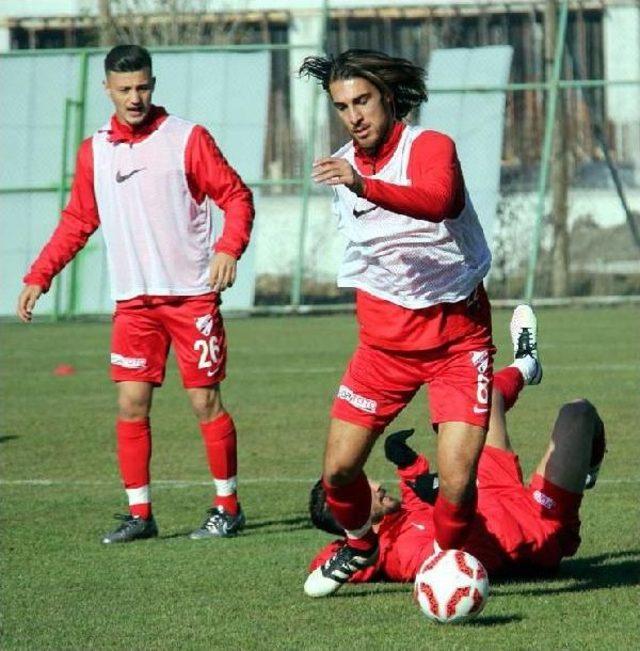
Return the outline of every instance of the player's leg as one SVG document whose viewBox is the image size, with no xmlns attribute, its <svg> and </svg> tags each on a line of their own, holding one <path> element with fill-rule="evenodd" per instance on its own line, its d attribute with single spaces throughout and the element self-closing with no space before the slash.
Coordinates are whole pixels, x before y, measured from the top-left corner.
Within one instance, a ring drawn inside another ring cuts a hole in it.
<svg viewBox="0 0 640 651">
<path fill-rule="evenodd" d="M 434 521 L 436 540 L 441 549 L 456 549 L 461 548 L 465 540 L 476 510 L 477 497 L 475 485 L 478 461 L 485 441 L 486 428 L 461 422 L 445 422 L 438 425 L 438 444 L 437 457 L 439 477 L 439 492 L 434 511 Z"/>
<path fill-rule="evenodd" d="M 589 401 L 581 399 L 563 405 L 559 412 L 552 431 L 550 444 L 534 472 L 552 484 L 572 493 L 580 494 L 585 487 L 587 475 L 592 468 L 600 465 L 605 451 L 605 439 L 603 423 L 596 409 Z"/>
<path fill-rule="evenodd" d="M 304 585 L 305 594 L 312 597 L 328 596 L 340 588 L 357 571 L 375 563 L 378 555 L 377 537 L 372 528 L 371 513 L 371 489 L 363 469 L 377 436 L 371 427 L 332 418 L 325 451 L 323 475 L 322 479 L 327 505 L 335 520 L 344 528 L 348 542 L 336 550 L 328 560 L 311 572 Z"/>
<path fill-rule="evenodd" d="M 239 504 L 237 494 L 237 434 L 233 419 L 223 405 L 220 386 L 226 375 L 226 335 L 216 299 L 210 295 L 165 306 L 162 312 L 163 322 L 170 333 L 182 379 L 194 413 L 198 421 L 215 490 L 211 507 L 207 512 L 203 524 L 191 533 L 190 538 L 197 539 L 235 536 L 245 523 L 245 517 Z"/>
<path fill-rule="evenodd" d="M 169 344 L 168 334 L 156 320 L 153 308 L 124 309 L 118 306 L 115 313 L 112 337 L 111 378 L 117 383 L 118 405 L 118 416 L 116 422 L 117 452 L 120 472 L 129 503 L 129 515 L 124 517 L 122 525 L 102 538 L 104 543 L 125 542 L 157 535 L 157 528 L 152 513 L 150 489 L 151 430 L 149 418 L 154 387 L 162 384 Z"/>
<path fill-rule="evenodd" d="M 332 409 L 332 420 L 324 454 L 323 483 L 328 507 L 336 521 L 346 530 L 347 542 L 320 567 L 316 568 L 308 577 L 304 587 L 306 594 L 313 597 L 326 596 L 336 591 L 356 571 L 375 563 L 378 552 L 377 537 L 372 528 L 371 515 L 371 489 L 363 468 L 377 437 L 410 400 L 418 389 L 421 381 L 405 368 L 405 362 L 394 355 L 360 345 L 354 354 L 343 378 Z"/>
<path fill-rule="evenodd" d="M 210 387 L 193 387 L 187 389 L 193 410 L 198 420 L 205 448 L 208 463 L 215 490 L 211 508 L 209 509 L 201 526 L 190 534 L 191 539 L 202 539 L 220 537 L 228 537 L 236 535 L 245 525 L 245 516 L 239 503 L 237 493 L 237 435 L 234 422 L 230 414 L 225 410 L 221 397 L 220 384 Z"/>
<path fill-rule="evenodd" d="M 426 370 L 428 382 L 431 419 L 438 432 L 438 452 L 439 492 L 434 511 L 434 524 L 437 543 L 441 549 L 460 548 L 466 539 L 476 511 L 477 496 L 475 483 L 479 458 L 484 444 L 490 417 L 492 384 L 492 361 L 494 350 L 489 336 L 473 341 L 462 341 L 452 344 L 433 359 Z"/>
<path fill-rule="evenodd" d="M 514 310 L 510 325 L 510 332 L 514 353 L 514 362 L 509 366 L 502 369 L 494 374 L 491 413 L 485 444 L 500 449 L 508 451 L 512 450 L 507 431 L 505 414 L 512 408 L 525 384 L 539 384 L 542 378 L 542 369 L 538 354 L 538 335 L 537 318 L 531 307 L 527 305 L 519 305 Z"/>
</svg>

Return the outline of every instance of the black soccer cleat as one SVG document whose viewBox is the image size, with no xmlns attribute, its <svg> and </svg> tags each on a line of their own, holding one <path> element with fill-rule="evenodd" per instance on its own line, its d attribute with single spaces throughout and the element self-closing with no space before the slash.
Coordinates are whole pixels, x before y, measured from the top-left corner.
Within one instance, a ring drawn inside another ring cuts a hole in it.
<svg viewBox="0 0 640 651">
<path fill-rule="evenodd" d="M 204 521 L 200 528 L 193 531 L 189 537 L 194 540 L 227 537 L 233 537 L 244 527 L 246 519 L 244 513 L 239 505 L 237 515 L 233 515 L 227 512 L 221 507 L 215 507 L 208 510 Z"/>
<path fill-rule="evenodd" d="M 146 520 L 138 516 L 124 515 L 115 515 L 114 517 L 122 522 L 118 528 L 104 536 L 101 541 L 103 544 L 122 543 L 151 538 L 158 536 L 158 529 L 153 516 L 150 519 Z"/>
<path fill-rule="evenodd" d="M 304 586 L 305 593 L 311 597 L 324 597 L 336 592 L 354 573 L 375 564 L 378 558 L 379 549 L 378 545 L 367 552 L 354 549 L 345 544 L 322 565 L 318 567 L 308 576 Z"/>
<path fill-rule="evenodd" d="M 592 450 L 589 469 L 585 481 L 585 489 L 591 489 L 595 486 L 604 456 L 607 451 L 605 430 L 602 422 L 598 417 L 598 429 L 594 437 L 592 444 Z"/>
</svg>

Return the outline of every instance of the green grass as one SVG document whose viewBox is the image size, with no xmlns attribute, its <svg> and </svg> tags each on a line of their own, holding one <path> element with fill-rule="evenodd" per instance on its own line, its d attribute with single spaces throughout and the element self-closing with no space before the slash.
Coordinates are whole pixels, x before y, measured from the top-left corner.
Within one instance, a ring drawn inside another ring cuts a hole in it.
<svg viewBox="0 0 640 651">
<path fill-rule="evenodd" d="M 333 598 L 311 601 L 301 593 L 308 561 L 328 537 L 308 527 L 305 511 L 310 480 L 318 475 L 332 395 L 355 342 L 355 324 L 351 316 L 233 320 L 228 323 L 230 347 L 229 376 L 222 392 L 239 430 L 241 498 L 248 517 L 247 533 L 234 540 L 191 542 L 184 536 L 200 522 L 211 495 L 202 444 L 172 362 L 165 387 L 156 393 L 154 409 L 154 507 L 161 531 L 160 539 L 114 548 L 101 547 L 98 537 L 111 526 L 110 515 L 125 508 L 117 474 L 113 439 L 114 389 L 108 379 L 109 324 L 2 325 L 1 540 L 2 649 L 464 649 L 635 649 L 640 635 L 640 536 L 638 450 L 639 311 L 634 308 L 543 310 L 539 315 L 545 375 L 544 384 L 526 390 L 510 420 L 511 434 L 526 473 L 532 470 L 542 453 L 555 412 L 562 402 L 583 395 L 596 403 L 608 427 L 609 451 L 599 485 L 583 501 L 583 543 L 575 558 L 566 560 L 559 576 L 547 581 L 497 583 L 483 615 L 474 624 L 446 628 L 429 624 L 413 605 L 407 585 L 347 586 Z M 419 425 L 419 449 L 432 453 L 433 437 L 427 434 L 426 400 L 423 394 L 398 418 L 398 426 Z M 507 311 L 494 312 L 499 365 L 508 361 Z M 371 476 L 389 480 L 393 475 L 378 445 L 367 467 Z M 74 364 L 76 375 L 56 378 L 51 371 L 59 363 Z"/>
</svg>

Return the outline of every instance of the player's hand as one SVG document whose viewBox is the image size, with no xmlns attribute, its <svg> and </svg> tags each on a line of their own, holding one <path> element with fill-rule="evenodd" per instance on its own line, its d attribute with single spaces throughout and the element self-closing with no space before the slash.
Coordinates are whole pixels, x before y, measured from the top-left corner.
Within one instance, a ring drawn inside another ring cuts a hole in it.
<svg viewBox="0 0 640 651">
<path fill-rule="evenodd" d="M 362 196 L 363 190 L 363 180 L 360 174 L 353 168 L 349 162 L 341 158 L 326 157 L 315 161 L 313 165 L 312 177 L 315 182 L 330 186 L 340 185 L 344 185 L 358 196 Z"/>
<path fill-rule="evenodd" d="M 421 501 L 434 505 L 438 495 L 439 485 L 438 473 L 424 473 L 417 476 L 415 481 L 407 481 L 406 483 L 413 491 Z"/>
<path fill-rule="evenodd" d="M 38 299 L 43 292 L 42 288 L 38 285 L 34 285 L 25 285 L 18 298 L 17 310 L 16 311 L 19 318 L 24 322 L 30 322 L 32 319 L 32 313 Z"/>
<path fill-rule="evenodd" d="M 216 252 L 210 263 L 209 284 L 215 292 L 221 292 L 228 288 L 232 287 L 236 279 L 237 269 L 237 260 L 229 254 L 222 252 Z"/>
<path fill-rule="evenodd" d="M 398 431 L 390 435 L 385 439 L 384 448 L 386 458 L 393 463 L 399 468 L 404 468 L 409 466 L 415 462 L 418 455 L 412 448 L 407 445 L 406 440 L 414 434 L 415 429 Z"/>
</svg>

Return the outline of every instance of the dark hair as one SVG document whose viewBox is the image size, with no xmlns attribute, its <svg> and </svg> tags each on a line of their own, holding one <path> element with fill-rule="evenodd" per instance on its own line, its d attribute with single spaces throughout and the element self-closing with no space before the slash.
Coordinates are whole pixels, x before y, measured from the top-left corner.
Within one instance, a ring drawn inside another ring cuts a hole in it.
<svg viewBox="0 0 640 651">
<path fill-rule="evenodd" d="M 137 45 L 119 45 L 112 48 L 106 56 L 104 61 L 105 73 L 112 72 L 133 72 L 148 68 L 152 71 L 152 63 L 150 54 L 147 49 Z"/>
<path fill-rule="evenodd" d="M 313 77 L 320 82 L 324 90 L 328 92 L 330 84 L 334 81 L 358 77 L 366 79 L 378 88 L 383 95 L 392 95 L 395 115 L 399 119 L 406 116 L 411 110 L 427 100 L 427 92 L 424 69 L 403 58 L 392 57 L 384 53 L 370 50 L 350 49 L 335 57 L 331 55 L 326 57 L 310 56 L 305 58 L 299 70 L 299 76 Z"/>
<path fill-rule="evenodd" d="M 326 493 L 322 484 L 321 478 L 313 486 L 310 492 L 309 507 L 309 512 L 311 520 L 315 527 L 328 533 L 343 536 L 345 531 L 337 522 L 331 513 L 326 502 Z"/>
</svg>

